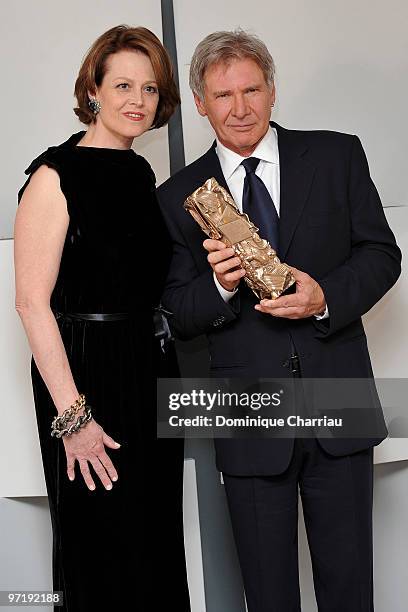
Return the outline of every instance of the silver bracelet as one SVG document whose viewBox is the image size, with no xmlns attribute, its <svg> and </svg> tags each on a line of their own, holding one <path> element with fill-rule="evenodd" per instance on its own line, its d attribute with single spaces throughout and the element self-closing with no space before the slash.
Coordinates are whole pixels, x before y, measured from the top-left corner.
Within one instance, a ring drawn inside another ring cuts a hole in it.
<svg viewBox="0 0 408 612">
<path fill-rule="evenodd" d="M 84 410 L 84 414 L 80 415 L 77 420 L 73 423 L 67 428 L 65 428 L 66 422 L 61 421 L 54 423 L 54 419 L 51 430 L 51 436 L 54 437 L 60 438 L 65 435 L 70 435 L 77 431 L 93 418 L 91 412 L 91 405 L 85 405 Z"/>
</svg>

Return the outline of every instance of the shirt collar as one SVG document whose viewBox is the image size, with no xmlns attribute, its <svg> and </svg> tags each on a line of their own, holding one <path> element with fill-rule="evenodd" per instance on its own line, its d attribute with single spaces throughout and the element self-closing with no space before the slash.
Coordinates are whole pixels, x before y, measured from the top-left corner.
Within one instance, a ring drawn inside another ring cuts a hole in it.
<svg viewBox="0 0 408 612">
<path fill-rule="evenodd" d="M 279 155 L 277 135 L 276 129 L 269 125 L 268 130 L 250 157 L 256 157 L 264 161 L 276 164 L 279 164 Z M 232 151 L 216 139 L 216 150 L 224 177 L 228 180 L 232 175 L 241 163 L 246 158 Z"/>
</svg>

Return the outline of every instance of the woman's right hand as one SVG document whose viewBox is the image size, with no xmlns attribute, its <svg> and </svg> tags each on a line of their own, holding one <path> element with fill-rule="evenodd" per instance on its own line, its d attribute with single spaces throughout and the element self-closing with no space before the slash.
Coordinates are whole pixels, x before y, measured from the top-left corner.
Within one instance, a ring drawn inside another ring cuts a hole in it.
<svg viewBox="0 0 408 612">
<path fill-rule="evenodd" d="M 75 477 L 75 460 L 78 461 L 82 475 L 86 484 L 90 490 L 95 490 L 95 484 L 89 469 L 88 462 L 90 462 L 105 488 L 108 490 L 112 489 L 112 481 L 118 480 L 118 474 L 110 458 L 105 450 L 105 445 L 113 449 L 117 449 L 121 446 L 113 440 L 110 436 L 106 434 L 100 425 L 93 418 L 77 431 L 68 436 L 66 435 L 62 437 L 65 448 L 67 460 L 67 471 L 69 479 L 73 481 Z"/>
</svg>

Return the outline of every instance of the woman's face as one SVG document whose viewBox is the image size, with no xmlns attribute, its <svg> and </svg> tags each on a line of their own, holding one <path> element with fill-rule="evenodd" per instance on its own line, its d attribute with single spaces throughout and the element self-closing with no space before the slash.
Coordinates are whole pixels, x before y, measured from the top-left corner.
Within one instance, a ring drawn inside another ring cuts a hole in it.
<svg viewBox="0 0 408 612">
<path fill-rule="evenodd" d="M 148 56 L 140 52 L 131 50 L 123 50 L 108 57 L 106 63 L 106 72 L 101 85 L 95 92 L 89 92 L 90 97 L 94 97 L 100 102 L 101 110 L 97 115 L 96 124 L 120 139 L 132 139 L 142 134 L 152 126 L 159 100 L 158 86 L 151 62 Z"/>
</svg>

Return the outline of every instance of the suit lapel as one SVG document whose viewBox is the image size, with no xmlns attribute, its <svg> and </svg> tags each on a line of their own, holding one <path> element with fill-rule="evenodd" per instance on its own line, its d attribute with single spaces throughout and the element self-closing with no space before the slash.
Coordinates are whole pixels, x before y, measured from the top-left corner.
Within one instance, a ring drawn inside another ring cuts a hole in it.
<svg viewBox="0 0 408 612">
<path fill-rule="evenodd" d="M 222 171 L 218 156 L 217 155 L 215 150 L 216 148 L 216 141 L 214 141 L 212 145 L 208 151 L 203 155 L 201 159 L 200 170 L 200 178 L 199 176 L 200 185 L 204 183 L 208 178 L 214 177 L 220 185 L 226 189 L 230 194 L 230 191 Z"/>
<path fill-rule="evenodd" d="M 276 128 L 278 137 L 279 160 L 280 168 L 280 221 L 279 225 L 280 239 L 279 258 L 284 261 L 293 236 L 310 191 L 315 170 L 315 166 L 307 158 L 308 147 L 304 135 L 294 130 L 288 130 L 272 121 L 271 125 Z"/>
</svg>

